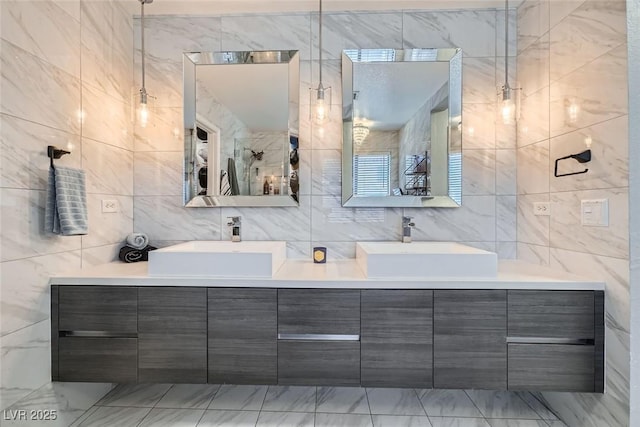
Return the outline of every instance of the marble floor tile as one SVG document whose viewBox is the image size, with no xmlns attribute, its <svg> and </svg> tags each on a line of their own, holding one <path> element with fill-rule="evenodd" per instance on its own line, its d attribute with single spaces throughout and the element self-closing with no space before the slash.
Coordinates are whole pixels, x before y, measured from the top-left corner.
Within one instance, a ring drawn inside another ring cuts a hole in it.
<svg viewBox="0 0 640 427">
<path fill-rule="evenodd" d="M 502 418 L 525 419 L 538 419 L 541 417 L 519 397 L 511 392 L 501 391 L 469 390 L 465 391 L 486 418 Z"/>
<path fill-rule="evenodd" d="M 416 390 L 424 408 L 428 416 L 465 417 L 483 417 L 480 412 L 463 390 L 432 390 Z"/>
<path fill-rule="evenodd" d="M 549 427 L 567 427 L 567 425 L 563 422 L 559 420 L 547 420 L 547 425 L 548 423 Z"/>
<path fill-rule="evenodd" d="M 516 394 L 526 402 L 542 419 L 547 420 L 558 420 L 557 416 L 548 408 L 533 395 L 529 392 L 516 392 Z"/>
<path fill-rule="evenodd" d="M 321 413 L 316 413 L 315 427 L 373 427 L 371 415 L 345 414 Z"/>
<path fill-rule="evenodd" d="M 267 411 L 308 412 L 315 412 L 316 400 L 316 387 L 274 386 L 270 386 L 267 393 L 261 410 Z"/>
<path fill-rule="evenodd" d="M 138 426 L 141 427 L 195 427 L 204 414 L 204 409 L 197 410 L 193 409 L 162 409 L 154 408 L 143 420 Z"/>
<path fill-rule="evenodd" d="M 406 416 L 384 415 L 373 415 L 372 418 L 374 427 L 431 427 L 431 424 L 426 416 Z"/>
<path fill-rule="evenodd" d="M 350 387 L 319 387 L 317 390 L 317 401 L 316 412 L 342 413 L 365 414 L 370 413 L 366 392 L 364 388 Z"/>
<path fill-rule="evenodd" d="M 207 410 L 198 424 L 198 427 L 255 427 L 259 415 L 259 411 L 243 411 L 221 410 Z"/>
<path fill-rule="evenodd" d="M 547 427 L 547 423 L 542 420 L 529 420 L 507 419 L 486 419 L 492 427 Z"/>
<path fill-rule="evenodd" d="M 488 423 L 484 418 L 472 418 L 450 417 L 429 417 L 433 427 L 491 427 Z"/>
<path fill-rule="evenodd" d="M 367 388 L 367 394 L 372 414 L 403 415 L 426 415 L 414 389 L 369 388 Z"/>
<path fill-rule="evenodd" d="M 209 406 L 209 409 L 245 410 L 260 410 L 262 406 L 268 387 L 266 386 L 240 385 L 222 385 Z"/>
<path fill-rule="evenodd" d="M 127 407 L 98 407 L 92 414 L 79 424 L 76 427 L 112 427 L 117 425 L 119 427 L 136 427 L 151 410 L 151 408 Z"/>
<path fill-rule="evenodd" d="M 255 427 L 314 427 L 315 419 L 314 413 L 294 412 L 274 412 L 262 411 L 259 416 Z"/>
<path fill-rule="evenodd" d="M 197 409 L 206 409 L 220 387 L 219 385 L 199 384 L 177 384 L 172 387 L 156 405 L 157 408 L 174 408 Z"/>
<path fill-rule="evenodd" d="M 96 404 L 99 406 L 121 406 L 144 407 L 154 407 L 172 386 L 168 384 L 127 384 L 125 385 L 120 385 L 113 390 Z"/>
</svg>

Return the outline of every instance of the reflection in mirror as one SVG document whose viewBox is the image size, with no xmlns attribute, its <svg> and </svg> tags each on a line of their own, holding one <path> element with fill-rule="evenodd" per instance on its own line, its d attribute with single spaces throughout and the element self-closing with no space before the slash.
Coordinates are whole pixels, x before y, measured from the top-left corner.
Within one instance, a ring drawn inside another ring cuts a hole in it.
<svg viewBox="0 0 640 427">
<path fill-rule="evenodd" d="M 357 49 L 344 51 L 342 57 L 343 101 L 343 182 L 342 201 L 344 206 L 399 207 L 459 207 L 461 203 L 461 49 Z"/>
<path fill-rule="evenodd" d="M 197 52 L 184 54 L 185 179 L 184 185 L 185 207 L 226 206 L 298 206 L 298 183 L 299 76 L 299 57 L 297 51 L 256 51 L 252 52 Z"/>
</svg>

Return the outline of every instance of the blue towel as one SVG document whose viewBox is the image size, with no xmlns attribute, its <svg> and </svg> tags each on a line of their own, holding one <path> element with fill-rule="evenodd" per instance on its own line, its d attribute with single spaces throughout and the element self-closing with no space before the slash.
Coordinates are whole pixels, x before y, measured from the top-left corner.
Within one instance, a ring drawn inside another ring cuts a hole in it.
<svg viewBox="0 0 640 427">
<path fill-rule="evenodd" d="M 84 171 L 65 167 L 57 167 L 49 170 L 49 176 L 47 192 L 47 201 L 45 209 L 45 231 L 65 236 L 76 235 L 86 235 L 88 231 L 88 220 Z"/>
</svg>

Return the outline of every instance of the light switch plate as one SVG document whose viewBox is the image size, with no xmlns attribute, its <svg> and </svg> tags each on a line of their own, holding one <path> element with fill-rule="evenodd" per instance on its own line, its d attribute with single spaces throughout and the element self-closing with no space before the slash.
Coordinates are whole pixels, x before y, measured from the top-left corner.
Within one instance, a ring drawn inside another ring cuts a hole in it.
<svg viewBox="0 0 640 427">
<path fill-rule="evenodd" d="M 609 216 L 608 199 L 591 199 L 589 200 L 581 200 L 581 224 L 585 226 L 609 227 Z"/>
<path fill-rule="evenodd" d="M 102 212 L 105 213 L 117 213 L 118 211 L 118 201 L 114 199 L 103 199 L 102 202 Z"/>
<path fill-rule="evenodd" d="M 539 216 L 549 216 L 551 215 L 550 208 L 550 202 L 534 202 L 534 215 Z"/>
</svg>

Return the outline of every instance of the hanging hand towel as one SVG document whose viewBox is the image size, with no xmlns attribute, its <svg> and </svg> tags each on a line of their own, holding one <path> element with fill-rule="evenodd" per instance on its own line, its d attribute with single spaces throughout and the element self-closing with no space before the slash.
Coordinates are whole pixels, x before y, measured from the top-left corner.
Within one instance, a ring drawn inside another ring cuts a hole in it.
<svg viewBox="0 0 640 427">
<path fill-rule="evenodd" d="M 223 170 L 222 172 L 221 170 L 220 190 L 220 194 L 224 196 L 228 196 L 232 195 L 231 188 L 227 172 Z"/>
<path fill-rule="evenodd" d="M 45 208 L 45 231 L 65 236 L 78 235 L 86 235 L 88 231 L 88 220 L 86 196 L 85 175 L 83 170 L 64 167 L 57 167 L 49 170 L 49 178 L 47 192 L 47 202 Z"/>
</svg>

